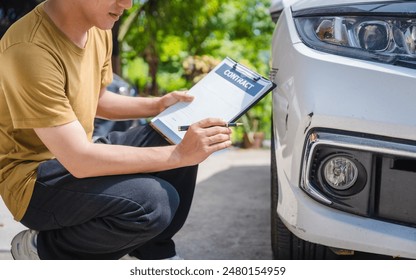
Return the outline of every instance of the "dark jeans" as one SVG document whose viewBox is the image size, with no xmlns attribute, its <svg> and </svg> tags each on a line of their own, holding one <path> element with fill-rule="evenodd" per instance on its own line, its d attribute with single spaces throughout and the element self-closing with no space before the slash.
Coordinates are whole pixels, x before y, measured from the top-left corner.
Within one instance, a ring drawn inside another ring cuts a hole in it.
<svg viewBox="0 0 416 280">
<path fill-rule="evenodd" d="M 40 259 L 118 259 L 127 254 L 143 259 L 159 259 L 171 257 L 176 254 L 175 247 L 172 237 L 181 229 L 188 215 L 193 196 L 197 173 L 197 166 L 188 167 L 149 174 L 138 174 L 98 177 L 79 179 L 74 177 L 56 160 L 50 160 L 39 165 L 38 177 L 29 207 L 21 222 L 27 227 L 39 231 L 37 242 Z M 102 144 L 115 144 L 141 147 L 169 145 L 166 141 L 148 125 L 131 129 L 126 132 L 113 132 L 108 137 L 99 139 Z"/>
</svg>

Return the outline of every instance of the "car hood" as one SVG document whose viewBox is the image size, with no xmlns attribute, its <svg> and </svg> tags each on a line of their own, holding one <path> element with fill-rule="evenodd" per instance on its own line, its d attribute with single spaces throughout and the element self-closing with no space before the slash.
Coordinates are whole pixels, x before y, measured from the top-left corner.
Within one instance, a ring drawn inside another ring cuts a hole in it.
<svg viewBox="0 0 416 280">
<path fill-rule="evenodd" d="M 365 0 L 367 1 L 361 0 L 298 0 L 293 3 L 292 8 L 293 11 L 297 11 L 310 8 L 314 8 L 328 6 L 332 6 L 348 4 L 367 4 L 385 2 L 397 2 L 397 0 Z"/>
</svg>

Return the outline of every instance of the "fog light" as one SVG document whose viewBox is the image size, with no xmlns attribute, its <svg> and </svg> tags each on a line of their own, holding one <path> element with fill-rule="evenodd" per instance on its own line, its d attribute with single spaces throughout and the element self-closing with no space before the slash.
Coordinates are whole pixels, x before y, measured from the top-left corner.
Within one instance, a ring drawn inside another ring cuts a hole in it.
<svg viewBox="0 0 416 280">
<path fill-rule="evenodd" d="M 343 156 L 336 156 L 327 160 L 323 165 L 323 176 L 325 180 L 328 185 L 336 190 L 346 190 L 353 186 L 357 180 L 358 176 L 358 169 L 356 164 L 351 160 L 347 157 Z"/>
</svg>

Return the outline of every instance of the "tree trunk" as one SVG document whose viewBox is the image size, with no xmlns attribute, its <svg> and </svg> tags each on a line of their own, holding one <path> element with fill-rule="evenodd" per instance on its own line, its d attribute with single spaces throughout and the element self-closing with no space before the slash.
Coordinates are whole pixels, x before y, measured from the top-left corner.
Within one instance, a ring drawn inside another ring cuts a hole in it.
<svg viewBox="0 0 416 280">
<path fill-rule="evenodd" d="M 149 76 L 151 80 L 151 82 L 146 90 L 147 90 L 147 95 L 155 96 L 159 96 L 159 93 L 157 81 L 157 76 L 159 61 L 156 49 L 153 43 L 146 48 L 145 53 L 145 61 L 148 63 L 149 67 Z"/>
</svg>

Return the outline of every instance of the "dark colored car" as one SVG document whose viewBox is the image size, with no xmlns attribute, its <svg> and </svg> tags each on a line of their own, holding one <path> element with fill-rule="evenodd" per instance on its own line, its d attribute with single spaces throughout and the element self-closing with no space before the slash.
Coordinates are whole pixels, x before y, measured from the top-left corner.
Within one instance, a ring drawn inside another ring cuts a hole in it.
<svg viewBox="0 0 416 280">
<path fill-rule="evenodd" d="M 93 139 L 96 139 L 100 137 L 105 136 L 110 132 L 115 131 L 124 131 L 132 127 L 146 123 L 145 119 L 132 120 L 114 121 L 97 118 L 96 117 L 94 125 L 94 130 Z M 127 82 L 120 77 L 116 74 L 113 74 L 114 77 L 112 83 L 106 88 L 110 91 L 121 95 L 128 96 L 137 96 L 138 94 L 137 90 Z"/>
</svg>

